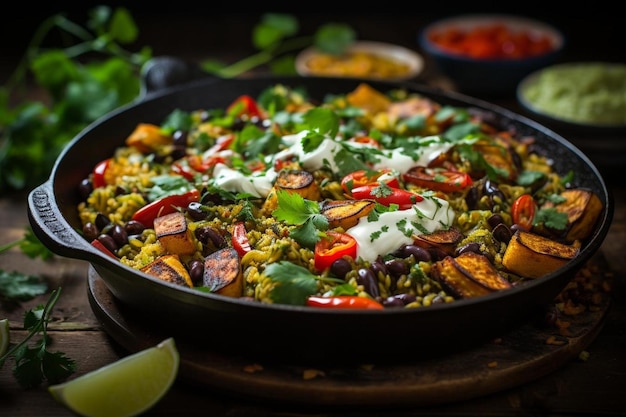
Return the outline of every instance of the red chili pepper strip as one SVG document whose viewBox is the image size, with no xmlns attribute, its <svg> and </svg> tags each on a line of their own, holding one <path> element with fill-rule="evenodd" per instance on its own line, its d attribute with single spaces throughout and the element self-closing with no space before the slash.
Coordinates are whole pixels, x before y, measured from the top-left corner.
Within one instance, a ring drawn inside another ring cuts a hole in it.
<svg viewBox="0 0 626 417">
<path fill-rule="evenodd" d="M 536 204 L 531 194 L 523 194 L 516 199 L 512 205 L 511 212 L 513 223 L 527 231 L 532 228 L 536 210 Z"/>
<path fill-rule="evenodd" d="M 327 231 L 325 237 L 320 238 L 315 246 L 314 253 L 314 265 L 318 271 L 323 271 L 330 267 L 334 261 L 343 257 L 344 256 L 348 256 L 354 259 L 357 254 L 357 242 L 353 237 L 345 233 Z"/>
<path fill-rule="evenodd" d="M 193 189 L 183 194 L 166 196 L 147 205 L 139 209 L 132 217 L 132 219 L 138 221 L 146 227 L 151 228 L 153 227 L 154 218 L 175 212 L 179 208 L 186 208 L 190 202 L 200 201 L 200 193 L 197 189 Z"/>
<path fill-rule="evenodd" d="M 330 308 L 349 309 L 369 309 L 380 310 L 384 309 L 384 306 L 376 301 L 370 298 L 358 296 L 353 296 L 343 295 L 341 296 L 326 297 L 316 296 L 311 296 L 307 298 L 306 305 L 312 307 Z"/>
<path fill-rule="evenodd" d="M 107 248 L 101 241 L 97 239 L 93 239 L 91 242 L 91 245 L 99 250 L 105 254 L 112 257 L 116 259 L 118 259 L 116 255 Z"/>
<path fill-rule="evenodd" d="M 231 114 L 236 116 L 261 117 L 261 112 L 255 100 L 251 96 L 247 95 L 241 95 L 228 106 L 226 110 L 227 114 Z"/>
<path fill-rule="evenodd" d="M 242 257 L 248 252 L 252 250 L 251 246 L 248 239 L 246 230 L 244 222 L 236 222 L 234 226 L 232 234 L 232 243 L 235 250 L 236 250 L 240 257 Z"/>
<path fill-rule="evenodd" d="M 422 166 L 416 166 L 407 171 L 402 177 L 405 182 L 411 183 L 434 191 L 449 192 L 461 191 L 472 184 L 472 180 L 469 174 L 463 172 L 447 170 L 438 168 L 430 168 Z"/>
<path fill-rule="evenodd" d="M 374 200 L 380 204 L 387 206 L 395 203 L 401 209 L 408 209 L 414 204 L 423 200 L 421 195 L 403 189 L 387 186 L 383 184 L 374 185 L 370 184 L 352 189 L 352 197 L 358 200 L 367 199 Z"/>
<path fill-rule="evenodd" d="M 92 183 L 94 188 L 103 187 L 107 185 L 105 174 L 107 170 L 110 165 L 111 159 L 107 159 L 100 162 L 95 166 L 93 170 Z"/>
<path fill-rule="evenodd" d="M 195 176 L 197 172 L 188 165 L 176 162 L 174 164 L 173 162 L 171 169 L 173 173 L 177 174 L 182 176 L 189 181 L 193 181 L 194 177 Z"/>
<path fill-rule="evenodd" d="M 352 189 L 367 185 L 376 185 L 382 177 L 384 183 L 391 187 L 399 187 L 399 180 L 393 175 L 393 171 L 390 169 L 382 169 L 380 170 L 357 170 L 345 176 L 341 182 L 341 186 L 346 193 L 351 194 Z"/>
<path fill-rule="evenodd" d="M 231 146 L 235 139 L 235 134 L 230 134 L 228 135 L 222 136 L 217 139 L 214 145 L 205 152 L 206 155 L 213 155 L 213 154 L 224 150 Z"/>
</svg>

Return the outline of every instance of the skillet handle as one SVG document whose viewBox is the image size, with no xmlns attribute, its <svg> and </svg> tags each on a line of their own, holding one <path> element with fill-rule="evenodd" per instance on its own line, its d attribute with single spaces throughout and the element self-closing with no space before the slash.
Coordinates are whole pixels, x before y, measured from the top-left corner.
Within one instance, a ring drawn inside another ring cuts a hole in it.
<svg viewBox="0 0 626 417">
<path fill-rule="evenodd" d="M 31 190 L 28 196 L 28 216 L 33 232 L 42 243 L 53 252 L 61 256 L 72 258 L 90 260 L 96 259 L 100 256 L 97 249 L 88 244 L 86 240 L 65 221 L 58 207 L 54 202 L 54 191 L 49 181 Z"/>
<path fill-rule="evenodd" d="M 213 78 L 209 74 L 205 72 L 198 66 L 173 56 L 160 56 L 151 59 L 144 65 L 141 71 L 141 96 L 149 95 L 161 90 L 180 85 L 204 78 Z"/>
</svg>

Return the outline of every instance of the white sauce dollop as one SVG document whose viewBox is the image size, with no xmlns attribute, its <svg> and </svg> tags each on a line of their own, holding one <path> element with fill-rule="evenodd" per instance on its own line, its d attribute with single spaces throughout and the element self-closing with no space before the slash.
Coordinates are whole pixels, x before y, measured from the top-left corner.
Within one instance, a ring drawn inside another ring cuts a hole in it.
<svg viewBox="0 0 626 417">
<path fill-rule="evenodd" d="M 367 217 L 362 217 L 357 225 L 345 231 L 357 240 L 357 257 L 370 262 L 376 260 L 378 256 L 387 254 L 397 249 L 403 245 L 413 243 L 412 235 L 416 235 L 433 232 L 450 227 L 456 214 L 447 201 L 434 197 L 425 197 L 422 201 L 415 203 L 411 209 L 393 211 L 382 213 L 377 220 L 370 222 Z"/>
</svg>

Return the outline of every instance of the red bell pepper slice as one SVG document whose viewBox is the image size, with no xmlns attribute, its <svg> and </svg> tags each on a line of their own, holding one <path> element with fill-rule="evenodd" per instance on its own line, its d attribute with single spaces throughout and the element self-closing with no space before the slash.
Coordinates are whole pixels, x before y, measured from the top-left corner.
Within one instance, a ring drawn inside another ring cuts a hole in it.
<svg viewBox="0 0 626 417">
<path fill-rule="evenodd" d="M 91 245 L 99 250 L 105 254 L 112 257 L 116 259 L 118 259 L 116 255 L 107 248 L 101 241 L 97 239 L 93 239 L 90 243 L 91 243 Z"/>
<path fill-rule="evenodd" d="M 240 257 L 242 257 L 248 252 L 252 250 L 251 246 L 248 239 L 246 230 L 244 222 L 238 222 L 234 224 L 232 235 L 232 243 L 235 250 L 236 250 Z"/>
<path fill-rule="evenodd" d="M 247 95 L 241 95 L 236 99 L 227 107 L 226 111 L 228 115 L 232 115 L 240 117 L 242 116 L 253 117 L 261 117 L 261 112 L 256 101 L 251 96 Z"/>
<path fill-rule="evenodd" d="M 382 179 L 384 183 L 391 187 L 399 188 L 399 180 L 393 175 L 393 171 L 390 169 L 382 169 L 380 170 L 357 170 L 343 177 L 341 184 L 342 188 L 346 193 L 351 194 L 352 189 L 367 185 L 379 184 L 379 179 Z"/>
<path fill-rule="evenodd" d="M 357 240 L 348 234 L 330 231 L 327 231 L 324 236 L 317 241 L 314 251 L 314 265 L 318 271 L 323 271 L 331 266 L 334 261 L 343 257 L 344 256 L 348 256 L 354 259 L 357 255 Z"/>
<path fill-rule="evenodd" d="M 422 196 L 416 193 L 396 187 L 390 187 L 385 184 L 370 184 L 352 189 L 352 197 L 358 200 L 367 199 L 373 200 L 387 207 L 393 204 L 398 205 L 399 208 L 404 210 L 410 208 L 414 204 L 423 200 Z"/>
<path fill-rule="evenodd" d="M 353 309 L 369 309 L 380 310 L 384 309 L 384 306 L 375 300 L 367 297 L 344 295 L 339 296 L 326 297 L 316 296 L 309 296 L 306 301 L 306 306 L 328 308 Z"/>
<path fill-rule="evenodd" d="M 200 193 L 197 189 L 193 189 L 183 194 L 170 195 L 154 201 L 151 203 L 141 208 L 133 214 L 132 219 L 138 221 L 148 228 L 152 228 L 153 226 L 154 218 L 175 212 L 180 208 L 186 208 L 190 202 L 200 201 Z"/>
<path fill-rule="evenodd" d="M 529 194 L 523 194 L 514 201 L 511 210 L 511 212 L 513 223 L 527 231 L 532 228 L 536 210 L 536 204 L 534 198 Z"/>
<path fill-rule="evenodd" d="M 449 192 L 462 191 L 473 183 L 469 174 L 463 172 L 443 169 L 441 168 L 432 168 L 421 166 L 417 166 L 412 168 L 403 175 L 403 181 L 414 184 L 434 191 Z"/>
<path fill-rule="evenodd" d="M 107 185 L 105 174 L 110 165 L 111 160 L 110 158 L 102 161 L 97 164 L 94 168 L 92 174 L 92 183 L 94 188 L 103 187 Z"/>
</svg>

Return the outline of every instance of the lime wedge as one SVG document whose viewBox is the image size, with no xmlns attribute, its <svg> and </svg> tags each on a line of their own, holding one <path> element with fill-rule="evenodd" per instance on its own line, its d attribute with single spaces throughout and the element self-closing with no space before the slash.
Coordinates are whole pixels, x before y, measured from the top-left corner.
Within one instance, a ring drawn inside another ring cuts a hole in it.
<svg viewBox="0 0 626 417">
<path fill-rule="evenodd" d="M 8 319 L 2 319 L 0 322 L 0 357 L 4 355 L 8 351 L 10 340 L 9 323 Z"/>
<path fill-rule="evenodd" d="M 64 383 L 50 386 L 49 391 L 57 401 L 66 406 L 81 416 L 96 417 L 125 417 L 138 415 L 150 408 L 164 396 L 174 382 L 178 372 L 180 357 L 173 338 L 169 338 L 155 346 L 138 352 L 103 367 Z"/>
</svg>

